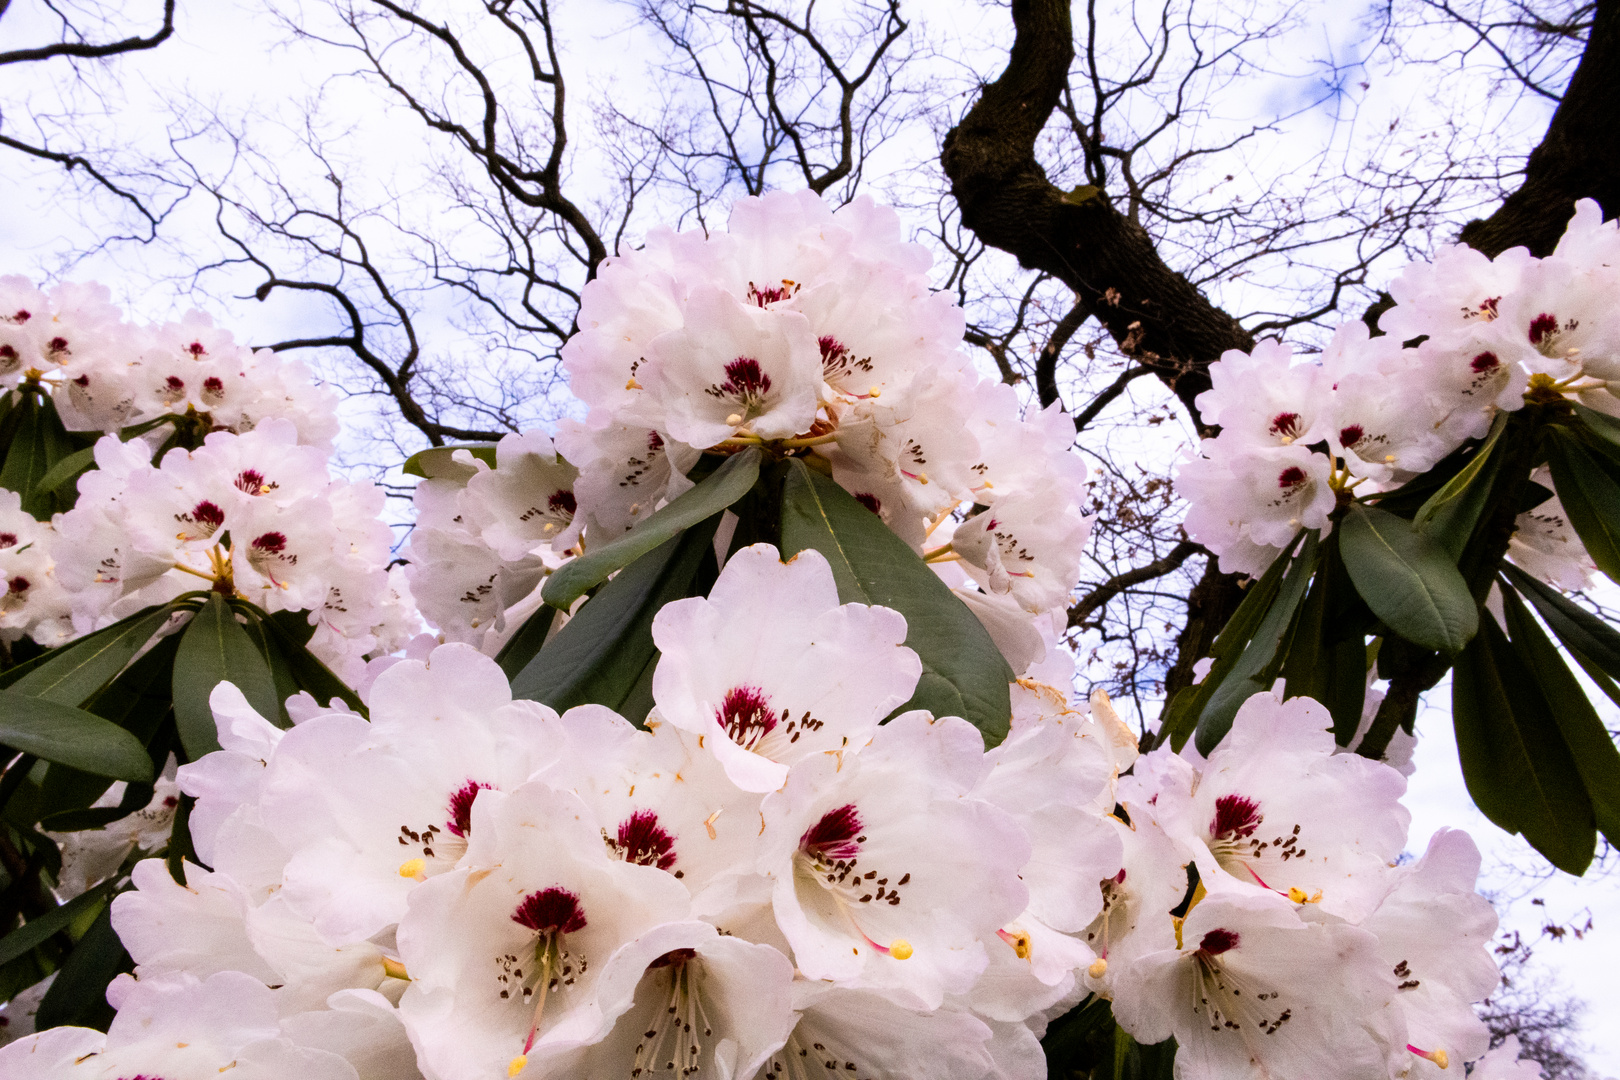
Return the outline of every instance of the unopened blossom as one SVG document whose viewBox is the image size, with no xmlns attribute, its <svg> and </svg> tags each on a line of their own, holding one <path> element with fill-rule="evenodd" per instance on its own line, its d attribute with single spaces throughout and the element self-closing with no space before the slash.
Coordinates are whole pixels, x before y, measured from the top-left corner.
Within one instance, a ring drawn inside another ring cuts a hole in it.
<svg viewBox="0 0 1620 1080">
<path fill-rule="evenodd" d="M 1027 907 L 1029 892 L 1016 873 L 1030 857 L 1029 841 L 1011 815 L 968 794 L 984 773 L 981 736 L 965 721 L 912 711 L 884 725 L 859 755 L 824 754 L 796 765 L 783 789 L 764 800 L 759 868 L 772 878 L 775 918 L 806 977 L 903 992 L 927 1008 L 938 1007 L 946 993 L 966 992 L 987 962 L 984 943 Z"/>
<path fill-rule="evenodd" d="M 119 1010 L 107 1032 L 77 1027 L 54 1027 L 0 1048 L 0 1072 L 10 1080 L 59 1080 L 63 1078 L 106 1080 L 140 1077 L 168 1080 L 212 1080 L 223 1073 L 246 1080 L 283 1080 L 290 1075 L 306 1080 L 359 1080 L 355 1069 L 339 1054 L 298 1045 L 280 1030 L 271 991 L 255 979 L 238 972 L 224 971 L 202 980 L 186 976 L 147 980 L 121 976 L 108 991 Z"/>
<path fill-rule="evenodd" d="M 857 754 L 886 716 L 910 697 L 922 668 L 914 652 L 904 646 L 906 621 L 891 609 L 839 603 L 831 568 L 820 553 L 808 549 L 784 564 L 773 546 L 760 544 L 735 552 L 709 596 L 673 601 L 654 619 L 652 635 L 662 654 L 652 680 L 658 718 L 705 738 L 734 784 L 747 791 L 766 792 L 780 788 L 792 765 L 826 754 Z"/>
<path fill-rule="evenodd" d="M 1193 907 L 1179 927 L 1175 947 L 1144 954 L 1113 982 L 1113 1013 L 1122 1028 L 1141 1044 L 1177 1039 L 1177 1075 L 1194 1080 L 1249 1076 L 1308 1076 L 1345 1079 L 1387 1075 L 1406 1054 L 1394 982 L 1386 976 L 1373 934 L 1341 922 L 1303 921 L 1286 899 L 1262 892 L 1245 893 L 1215 890 Z"/>
</svg>

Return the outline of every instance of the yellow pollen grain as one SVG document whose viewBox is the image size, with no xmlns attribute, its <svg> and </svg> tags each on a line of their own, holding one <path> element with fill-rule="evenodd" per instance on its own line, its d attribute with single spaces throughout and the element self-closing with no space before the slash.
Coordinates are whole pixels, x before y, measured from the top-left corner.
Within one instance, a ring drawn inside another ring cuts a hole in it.
<svg viewBox="0 0 1620 1080">
<path fill-rule="evenodd" d="M 875 399 L 880 396 L 880 388 L 878 385 L 874 385 L 870 388 L 869 395 L 870 398 Z"/>
<path fill-rule="evenodd" d="M 902 938 L 897 938 L 889 944 L 889 953 L 892 958 L 899 960 L 909 959 L 913 954 L 913 947 L 908 941 Z"/>
<path fill-rule="evenodd" d="M 709 817 L 705 819 L 704 824 L 708 835 L 711 840 L 717 839 L 717 833 L 714 827 L 714 823 L 723 812 L 723 808 L 712 813 Z"/>
<path fill-rule="evenodd" d="M 526 1055 L 520 1054 L 511 1060 L 507 1069 L 507 1075 L 509 1079 L 518 1076 L 524 1069 L 527 1063 Z"/>
<path fill-rule="evenodd" d="M 638 390 L 644 388 L 632 377 L 627 382 L 625 386 L 625 390 Z"/>
<path fill-rule="evenodd" d="M 726 417 L 725 423 L 729 425 L 734 426 L 741 424 L 744 418 L 741 414 L 733 413 Z"/>
<path fill-rule="evenodd" d="M 1106 973 L 1108 966 L 1107 960 L 1103 958 L 1097 958 L 1087 969 L 1088 975 L 1094 979 L 1103 977 Z"/>
<path fill-rule="evenodd" d="M 417 857 L 402 863 L 398 869 L 399 877 L 410 879 L 425 880 L 425 862 L 423 858 Z"/>
</svg>

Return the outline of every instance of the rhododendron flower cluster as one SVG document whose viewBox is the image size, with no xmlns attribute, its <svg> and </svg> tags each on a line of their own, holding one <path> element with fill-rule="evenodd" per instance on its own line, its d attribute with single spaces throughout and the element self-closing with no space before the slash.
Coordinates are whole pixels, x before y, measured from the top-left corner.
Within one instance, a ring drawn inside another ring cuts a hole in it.
<svg viewBox="0 0 1620 1080">
<path fill-rule="evenodd" d="M 322 449 L 300 444 L 293 422 L 274 417 L 245 434 L 214 432 L 196 451 L 171 450 L 155 465 L 145 442 L 106 436 L 95 445 L 96 468 L 80 477 L 77 505 L 54 521 L 54 576 L 71 599 L 75 624 L 86 630 L 200 588 L 215 588 L 242 595 L 266 611 L 310 611 L 317 629 L 310 647 L 337 670 L 358 674 L 367 653 L 397 649 L 409 632 L 409 621 L 391 617 L 390 608 L 404 605 L 402 584 L 388 575 L 391 532 L 380 519 L 384 497 L 376 485 L 332 479 Z"/>
<path fill-rule="evenodd" d="M 413 589 L 425 615 L 451 639 L 481 644 L 544 575 L 583 535 L 587 546 L 613 539 L 692 486 L 686 475 L 703 453 L 724 454 L 759 444 L 783 454 L 806 453 L 918 551 L 961 568 L 961 585 L 986 621 L 1019 619 L 1028 638 L 1032 618 L 1062 608 L 1076 583 L 1090 520 L 1081 513 L 1087 469 L 1073 450 L 1074 424 L 1059 408 L 1024 410 L 1013 387 L 978 377 L 959 348 L 965 321 L 948 295 L 929 289 L 927 251 L 903 240 L 897 214 L 862 197 L 836 210 L 809 191 L 738 200 L 726 232 L 654 230 L 642 248 L 608 259 L 583 291 L 578 333 L 561 350 L 572 390 L 588 409 L 585 421 L 564 421 L 552 441 L 538 431 L 503 439 L 494 470 L 467 455 L 459 474 L 426 481 L 417 490 L 418 522 L 411 549 Z"/>
<path fill-rule="evenodd" d="M 51 524 L 37 520 L 21 508 L 21 495 L 0 487 L 0 641 L 15 641 L 26 635 L 49 648 L 74 637 L 71 594 L 57 581 L 52 551 L 56 536 Z"/>
<path fill-rule="evenodd" d="M 1399 801 L 1406 781 L 1393 767 L 1336 750 L 1328 711 L 1307 697 L 1282 702 L 1263 692 L 1242 705 L 1229 733 L 1207 760 L 1161 748 L 1139 759 L 1118 790 L 1128 825 L 1123 873 L 1103 886 L 1109 902 L 1086 939 L 1109 963 L 1091 986 L 1112 998 L 1115 1018 L 1141 1043 L 1177 1038 L 1177 1074 L 1188 1079 L 1240 1076 L 1441 1076 L 1440 1070 L 1479 1058 L 1489 1048 L 1489 1033 L 1471 1006 L 1493 992 L 1500 978 L 1489 950 L 1497 916 L 1474 888 L 1481 858 L 1466 833 L 1442 829 L 1419 860 L 1398 865 L 1411 817 Z M 1196 869 L 1196 888 L 1184 899 L 1177 869 Z"/>
<path fill-rule="evenodd" d="M 329 447 L 338 430 L 334 394 L 316 384 L 301 361 L 242 346 L 204 314 L 193 310 L 178 322 L 147 326 L 126 321 L 107 287 L 93 283 L 62 283 L 45 294 L 20 276 L 0 277 L 0 387 L 10 391 L 29 378 L 47 388 L 68 430 L 107 432 L 189 414 L 205 417 L 211 426 L 245 433 L 270 416 L 292 421 L 303 443 Z"/>
<path fill-rule="evenodd" d="M 1045 1022 L 1093 992 L 1110 997 L 1122 1026 L 1144 1043 L 1177 1037 L 1186 1077 L 1267 1075 L 1410 1076 L 1482 1056 L 1488 1040 L 1469 1006 L 1497 983 L 1487 946 L 1495 916 L 1472 888 L 1479 858 L 1464 833 L 1441 832 L 1419 862 L 1393 866 L 1406 834 L 1402 776 L 1383 764 L 1334 753 L 1327 713 L 1312 702 L 1253 698 L 1207 762 L 1158 751 L 1145 757 L 1100 694 L 1089 713 L 1054 686 L 1018 684 L 1010 737 L 989 752 L 969 723 L 914 710 L 880 722 L 908 699 L 922 670 L 897 612 L 839 601 L 830 566 L 811 550 L 783 564 L 772 546 L 736 551 L 710 595 L 672 602 L 656 618 L 655 708 L 641 729 L 600 705 L 556 711 L 512 697 L 496 663 L 460 642 L 372 662 L 364 692 L 371 718 L 297 701 L 290 731 L 272 726 L 228 683 L 212 695 L 221 750 L 179 770 L 198 858 L 178 885 L 158 859 L 136 865 L 134 890 L 113 900 L 113 924 L 137 966 L 108 995 L 120 1012 L 108 1035 L 59 1027 L 0 1049 L 0 1067 L 19 1077 L 200 1076 L 228 1068 L 349 1078 L 681 1075 L 685 1077 L 1042 1077 Z"/>
<path fill-rule="evenodd" d="M 1176 486 L 1189 505 L 1185 526 L 1191 536 L 1218 554 L 1223 570 L 1257 575 L 1301 529 L 1331 529 L 1330 517 L 1340 499 L 1389 490 L 1434 466 L 1466 440 L 1486 435 L 1497 412 L 1521 409 L 1527 396 L 1568 397 L 1600 412 L 1620 416 L 1620 323 L 1613 300 L 1620 291 L 1620 233 L 1592 200 L 1582 200 L 1554 254 L 1540 260 L 1518 247 L 1492 258 L 1461 244 L 1442 249 L 1431 262 L 1413 262 L 1388 286 L 1397 304 L 1380 315 L 1377 338 L 1358 320 L 1341 326 L 1319 358 L 1303 360 L 1278 341 L 1264 341 L 1250 353 L 1228 352 L 1210 368 L 1212 387 L 1196 400 L 1205 421 L 1221 430 L 1181 467 Z M 1554 495 L 1522 513 L 1510 557 L 1527 571 L 1565 589 L 1584 587 L 1594 566 Z"/>
</svg>

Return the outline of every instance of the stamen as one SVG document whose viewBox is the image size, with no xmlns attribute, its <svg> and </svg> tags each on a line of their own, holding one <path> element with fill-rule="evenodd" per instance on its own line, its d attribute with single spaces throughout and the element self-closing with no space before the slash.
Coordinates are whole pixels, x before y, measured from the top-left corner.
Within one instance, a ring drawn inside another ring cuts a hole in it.
<svg viewBox="0 0 1620 1080">
<path fill-rule="evenodd" d="M 1417 1056 L 1432 1061 L 1443 1070 L 1449 1068 L 1449 1056 L 1443 1048 L 1437 1048 L 1431 1051 L 1424 1051 L 1408 1043 L 1407 1049 Z"/>
<path fill-rule="evenodd" d="M 399 877 L 421 881 L 426 881 L 425 868 L 426 864 L 425 859 L 419 857 L 406 860 L 398 869 Z"/>
<path fill-rule="evenodd" d="M 1029 935 L 1022 931 L 1010 932 L 1005 929 L 997 929 L 997 936 L 1011 946 L 1019 959 L 1028 960 L 1031 953 L 1031 940 Z"/>
<path fill-rule="evenodd" d="M 1104 958 L 1097 958 L 1088 968 L 1088 974 L 1094 979 L 1103 977 L 1106 973 L 1108 969 L 1108 961 Z"/>
</svg>

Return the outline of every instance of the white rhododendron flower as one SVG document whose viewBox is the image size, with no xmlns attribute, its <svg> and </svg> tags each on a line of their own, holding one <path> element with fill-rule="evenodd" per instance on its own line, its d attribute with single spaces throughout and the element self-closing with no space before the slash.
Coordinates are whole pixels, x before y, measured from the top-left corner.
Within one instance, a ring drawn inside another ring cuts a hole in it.
<svg viewBox="0 0 1620 1080">
<path fill-rule="evenodd" d="M 52 524 L 39 521 L 23 510 L 20 494 L 0 488 L 0 641 L 15 641 L 27 635 L 46 648 L 58 645 L 76 635 L 72 619 L 73 596 L 57 579 L 54 551 L 61 541 Z"/>
<path fill-rule="evenodd" d="M 1224 571 L 1259 575 L 1299 528 L 1326 530 L 1337 501 L 1388 491 L 1434 466 L 1467 440 L 1485 437 L 1499 412 L 1517 410 L 1531 394 L 1544 401 L 1566 396 L 1604 413 L 1620 414 L 1620 399 L 1609 389 L 1609 379 L 1620 378 L 1620 325 L 1609 315 L 1620 281 L 1620 234 L 1594 201 L 1582 199 L 1556 251 L 1542 260 L 1517 247 L 1492 259 L 1462 244 L 1444 248 L 1429 262 L 1413 262 L 1388 287 L 1397 304 L 1380 315 L 1378 338 L 1358 319 L 1340 327 L 1318 360 L 1296 359 L 1284 344 L 1264 340 L 1250 353 L 1230 351 L 1209 369 L 1212 388 L 1198 397 L 1203 421 L 1221 427 L 1178 472 L 1177 490 L 1190 503 L 1184 528 L 1218 555 Z M 1542 521 L 1527 513 L 1521 520 L 1515 561 L 1537 576 L 1563 589 L 1582 588 L 1588 563 L 1554 503 Z M 1267 448 L 1286 447 L 1287 459 L 1262 453 Z"/>
<path fill-rule="evenodd" d="M 769 545 L 756 545 L 735 553 L 708 597 L 680 600 L 666 606 L 654 620 L 653 637 L 663 655 L 652 684 L 659 719 L 707 738 L 731 781 L 745 791 L 768 792 L 780 788 L 794 764 L 829 754 L 857 753 L 872 737 L 880 721 L 911 695 L 922 667 L 914 652 L 904 646 L 905 620 L 891 609 L 839 604 L 831 568 L 819 553 L 806 550 L 784 565 Z"/>
</svg>

